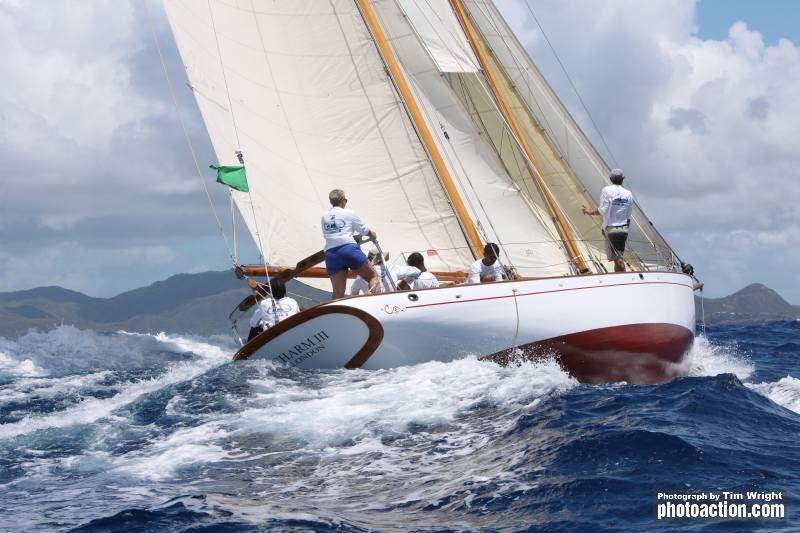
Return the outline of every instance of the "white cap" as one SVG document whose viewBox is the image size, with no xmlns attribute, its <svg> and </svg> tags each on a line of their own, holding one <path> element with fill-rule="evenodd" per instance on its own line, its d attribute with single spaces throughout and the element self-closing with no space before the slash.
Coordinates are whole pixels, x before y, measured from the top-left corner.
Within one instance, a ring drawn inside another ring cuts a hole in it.
<svg viewBox="0 0 800 533">
<path fill-rule="evenodd" d="M 619 177 L 624 178 L 624 175 L 622 170 L 617 168 L 610 171 L 609 178 L 614 177 Z"/>
</svg>

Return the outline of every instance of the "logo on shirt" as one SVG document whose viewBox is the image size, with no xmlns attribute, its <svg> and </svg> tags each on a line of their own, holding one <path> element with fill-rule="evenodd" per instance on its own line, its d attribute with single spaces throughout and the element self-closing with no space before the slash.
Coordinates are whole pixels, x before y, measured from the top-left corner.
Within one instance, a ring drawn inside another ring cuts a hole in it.
<svg viewBox="0 0 800 533">
<path fill-rule="evenodd" d="M 343 229 L 345 225 L 345 221 L 340 219 L 336 219 L 335 215 L 330 215 L 329 220 L 325 222 L 323 228 L 326 233 L 335 233 L 339 232 Z"/>
</svg>

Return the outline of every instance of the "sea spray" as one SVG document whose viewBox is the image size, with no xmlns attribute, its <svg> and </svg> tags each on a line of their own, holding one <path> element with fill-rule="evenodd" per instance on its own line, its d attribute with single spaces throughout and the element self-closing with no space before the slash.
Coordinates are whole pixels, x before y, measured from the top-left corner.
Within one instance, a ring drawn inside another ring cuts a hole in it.
<svg viewBox="0 0 800 533">
<path fill-rule="evenodd" d="M 88 524 L 99 529 L 292 528 L 348 530 L 526 528 L 574 529 L 587 525 L 614 530 L 652 527 L 653 496 L 658 488 L 693 487 L 727 490 L 739 486 L 760 492 L 783 489 L 790 498 L 800 494 L 800 447 L 793 436 L 800 432 L 797 399 L 800 351 L 794 343 L 800 326 L 781 324 L 710 330 L 708 339 L 699 338 L 688 358 L 687 375 L 664 385 L 583 385 L 564 373 L 553 360 L 505 368 L 469 357 L 448 363 L 434 363 L 377 371 L 304 371 L 263 361 L 229 362 L 235 346 L 229 339 L 87 331 L 66 327 L 0 340 L 4 381 L 0 382 L 0 507 L 14 510 L 5 520 L 10 529 L 63 529 Z M 800 526 L 789 514 L 786 526 Z"/>
</svg>

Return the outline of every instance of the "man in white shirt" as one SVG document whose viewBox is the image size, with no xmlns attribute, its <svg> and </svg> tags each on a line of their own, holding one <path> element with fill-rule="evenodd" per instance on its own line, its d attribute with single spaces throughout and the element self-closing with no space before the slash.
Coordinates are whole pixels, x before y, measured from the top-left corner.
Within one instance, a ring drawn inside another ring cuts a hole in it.
<svg viewBox="0 0 800 533">
<path fill-rule="evenodd" d="M 621 169 L 613 169 L 608 177 L 613 184 L 602 188 L 598 209 L 589 209 L 582 205 L 583 214 L 603 217 L 603 231 L 607 241 L 607 255 L 609 260 L 614 262 L 616 272 L 625 272 L 624 254 L 625 246 L 627 240 L 630 220 L 633 204 L 632 193 L 622 186 L 624 175 Z"/>
<path fill-rule="evenodd" d="M 298 303 L 291 297 L 286 296 L 286 290 L 285 285 L 281 280 L 276 280 L 271 283 L 272 292 L 272 296 L 268 295 L 258 303 L 250 321 L 250 330 L 248 338 L 248 342 L 260 333 L 292 315 L 297 314 L 300 310 Z"/>
<path fill-rule="evenodd" d="M 436 277 L 432 273 L 428 272 L 424 264 L 424 259 L 421 253 L 417 252 L 413 252 L 407 259 L 407 265 L 418 270 L 420 272 L 409 288 L 416 290 L 430 288 L 435 288 L 439 287 L 439 283 Z"/>
<path fill-rule="evenodd" d="M 372 267 L 354 239 L 355 234 L 376 238 L 376 234 L 366 226 L 355 212 L 345 208 L 347 201 L 344 191 L 335 188 L 329 194 L 329 200 L 332 206 L 321 218 L 321 225 L 323 236 L 325 240 L 325 255 L 326 269 L 332 284 L 332 298 L 336 299 L 344 296 L 347 280 L 348 271 L 353 270 L 368 283 L 370 292 L 378 292 L 378 280 Z"/>
<path fill-rule="evenodd" d="M 500 250 L 498 245 L 494 243 L 487 243 L 484 248 L 484 257 L 474 262 L 471 266 L 466 283 L 475 283 L 501 281 L 505 279 L 505 275 L 504 270 L 498 258 Z"/>
<path fill-rule="evenodd" d="M 380 263 L 380 258 L 377 251 L 373 250 L 368 253 L 368 261 L 372 264 L 381 288 L 381 292 L 391 292 L 397 288 L 404 290 L 408 290 L 416 282 L 423 272 L 414 266 L 396 265 L 386 264 L 386 270 Z M 354 296 L 360 293 L 368 294 L 368 289 L 366 281 L 358 275 L 351 286 L 350 294 Z M 391 282 L 394 281 L 394 288 Z"/>
</svg>

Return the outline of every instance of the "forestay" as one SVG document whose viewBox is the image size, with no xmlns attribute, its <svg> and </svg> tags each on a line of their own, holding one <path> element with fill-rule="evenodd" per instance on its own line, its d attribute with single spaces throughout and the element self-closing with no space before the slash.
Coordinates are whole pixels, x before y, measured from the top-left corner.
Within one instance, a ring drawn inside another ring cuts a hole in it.
<svg viewBox="0 0 800 533">
<path fill-rule="evenodd" d="M 609 183 L 607 179 L 609 168 L 559 99 L 509 28 L 491 0 L 462 0 L 497 61 L 503 68 L 515 90 L 546 134 L 550 143 L 592 197 L 598 199 L 602 188 Z M 631 261 L 648 268 L 672 268 L 675 260 L 671 248 L 651 225 L 639 206 L 635 205 L 628 248 L 632 253 Z M 563 205 L 575 204 L 573 200 L 554 190 Z M 558 179 L 570 179 L 568 174 L 563 174 Z M 573 223 L 579 223 L 577 216 L 571 216 Z M 569 196 L 578 199 L 573 191 Z"/>
<path fill-rule="evenodd" d="M 501 245 L 503 259 L 515 267 L 520 274 L 528 276 L 564 275 L 571 273 L 570 262 L 549 213 L 542 205 L 530 201 L 508 174 L 493 147 L 483 138 L 445 77 L 441 73 L 424 43 L 420 30 L 413 25 L 414 19 L 406 17 L 399 4 L 391 0 L 380 0 L 373 3 L 383 28 L 414 89 L 417 101 L 423 109 L 428 126 L 431 130 L 464 199 L 485 240 L 497 242 Z M 426 13 L 427 21 L 439 16 L 426 0 L 408 0 L 420 11 Z M 466 48 L 467 42 L 461 29 L 442 24 L 461 37 L 450 41 Z M 461 53 L 472 55 L 469 49 L 463 48 Z M 479 72 L 462 76 L 483 76 Z M 437 2 L 443 5 L 450 6 L 445 2 Z"/>
</svg>

